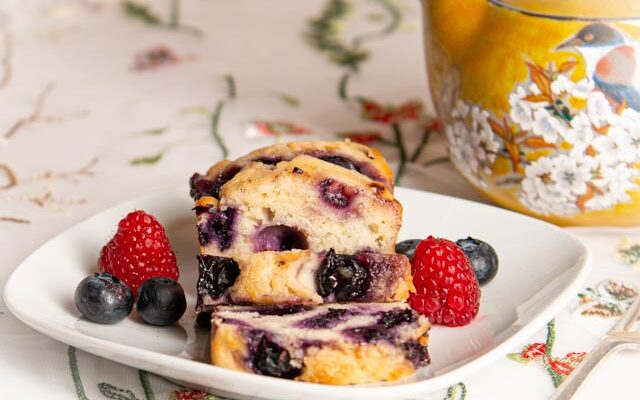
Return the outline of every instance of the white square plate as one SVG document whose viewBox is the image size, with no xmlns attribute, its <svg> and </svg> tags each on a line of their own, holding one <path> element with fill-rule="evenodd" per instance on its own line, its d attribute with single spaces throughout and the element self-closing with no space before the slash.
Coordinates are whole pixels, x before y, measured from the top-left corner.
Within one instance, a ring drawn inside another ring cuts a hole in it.
<svg viewBox="0 0 640 400">
<path fill-rule="evenodd" d="M 203 361 L 209 333 L 194 326 L 197 239 L 191 201 L 184 186 L 123 203 L 85 221 L 51 240 L 23 261 L 6 284 L 4 295 L 7 306 L 20 320 L 46 335 L 73 346 L 115 361 L 162 375 L 220 395 L 244 399 L 304 400 L 409 399 L 459 382 L 467 375 L 514 349 L 562 309 L 582 285 L 590 269 L 590 255 L 584 245 L 572 235 L 549 224 L 518 214 L 481 204 L 420 191 L 398 188 L 396 194 L 404 207 L 404 224 L 400 239 L 425 237 L 431 235 L 455 239 L 471 236 L 490 242 L 499 254 L 500 267 L 497 277 L 482 289 L 482 301 L 479 315 L 470 325 L 460 328 L 432 327 L 429 349 L 433 363 L 412 377 L 392 383 L 358 386 L 333 386 L 298 382 L 228 370 L 212 366 Z M 134 312 L 125 320 L 113 325 L 100 325 L 81 318 L 74 305 L 74 290 L 79 281 L 94 272 L 99 251 L 113 233 L 119 220 L 133 209 L 143 209 L 155 215 L 166 228 L 181 267 L 181 282 L 187 294 L 188 310 L 178 325 L 162 328 L 144 325 Z"/>
</svg>

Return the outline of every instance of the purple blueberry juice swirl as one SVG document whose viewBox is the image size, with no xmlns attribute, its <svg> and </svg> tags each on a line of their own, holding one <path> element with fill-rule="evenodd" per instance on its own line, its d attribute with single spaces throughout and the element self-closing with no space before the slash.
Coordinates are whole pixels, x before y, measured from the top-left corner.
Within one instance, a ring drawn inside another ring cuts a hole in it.
<svg viewBox="0 0 640 400">
<path fill-rule="evenodd" d="M 354 314 L 351 310 L 347 309 L 330 308 L 328 311 L 302 320 L 296 323 L 296 326 L 300 328 L 315 329 L 320 329 L 333 328 L 347 319 Z"/>
<path fill-rule="evenodd" d="M 363 295 L 357 300 L 367 302 L 385 298 L 393 294 L 389 292 L 392 282 L 397 282 L 403 278 L 407 267 L 407 260 L 405 256 L 394 254 L 383 254 L 367 251 L 358 251 L 353 257 L 358 264 L 366 266 L 368 272 L 368 276 Z"/>
<path fill-rule="evenodd" d="M 197 210 L 199 216 L 201 221 L 198 225 L 198 235 L 199 241 L 202 246 L 206 246 L 212 242 L 216 243 L 220 251 L 224 251 L 231 247 L 233 241 L 235 236 L 235 222 L 237 218 L 238 210 L 232 207 L 217 212 L 215 207 L 211 206 L 207 211 Z"/>
<path fill-rule="evenodd" d="M 205 196 L 209 196 L 219 199 L 222 186 L 232 179 L 247 165 L 252 162 L 258 162 L 267 165 L 276 165 L 283 161 L 290 161 L 292 157 L 270 156 L 262 156 L 239 163 L 232 163 L 223 168 L 215 177 L 209 177 L 196 172 L 190 179 L 190 196 L 195 200 Z M 372 163 L 366 162 L 359 162 L 340 153 L 314 150 L 310 150 L 298 153 L 304 154 L 361 174 L 375 181 L 383 183 L 392 193 L 393 187 L 391 184 Z M 298 154 L 293 154 L 293 158 Z"/>
<path fill-rule="evenodd" d="M 372 326 L 368 327 L 362 327 L 350 328 L 343 331 L 343 334 L 348 337 L 350 337 L 357 342 L 362 342 L 371 343 L 381 341 L 387 341 L 393 343 L 393 335 L 381 327 L 377 326 Z"/>
<path fill-rule="evenodd" d="M 430 362 L 430 358 L 427 346 L 421 345 L 417 340 L 413 340 L 403 344 L 403 349 L 405 353 L 405 357 L 414 364 L 416 368 L 427 366 Z"/>
<path fill-rule="evenodd" d="M 417 319 L 415 314 L 412 310 L 407 309 L 403 309 L 399 310 L 394 310 L 383 312 L 380 316 L 377 323 L 387 329 L 395 327 L 402 324 L 409 323 L 414 323 Z"/>
<path fill-rule="evenodd" d="M 353 200 L 357 194 L 357 189 L 350 187 L 330 178 L 324 180 L 319 183 L 319 189 L 322 200 L 329 205 L 336 208 L 343 209 L 349 207 Z"/>
<path fill-rule="evenodd" d="M 252 237 L 252 244 L 254 252 L 271 251 L 286 251 L 296 249 L 304 250 L 309 248 L 306 236 L 304 233 L 297 229 L 286 225 L 273 225 L 259 229 Z"/>
</svg>

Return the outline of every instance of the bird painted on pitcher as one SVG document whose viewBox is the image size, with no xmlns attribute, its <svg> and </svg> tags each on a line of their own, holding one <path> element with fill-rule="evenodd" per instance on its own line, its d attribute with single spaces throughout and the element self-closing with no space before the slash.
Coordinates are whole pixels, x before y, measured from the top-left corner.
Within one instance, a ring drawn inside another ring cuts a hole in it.
<svg viewBox="0 0 640 400">
<path fill-rule="evenodd" d="M 611 99 L 618 103 L 626 102 L 627 106 L 640 112 L 640 49 L 637 44 L 613 28 L 603 23 L 592 23 L 582 28 L 576 35 L 559 45 L 556 49 L 567 49 L 572 48 L 580 52 L 585 61 L 587 76 L 592 79 L 596 87 Z"/>
</svg>

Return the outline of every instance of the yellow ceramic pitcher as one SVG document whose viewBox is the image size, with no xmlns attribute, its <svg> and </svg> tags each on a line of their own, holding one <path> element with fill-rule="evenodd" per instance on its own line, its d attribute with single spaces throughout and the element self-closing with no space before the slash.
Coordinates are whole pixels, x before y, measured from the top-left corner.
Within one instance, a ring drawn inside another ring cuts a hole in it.
<svg viewBox="0 0 640 400">
<path fill-rule="evenodd" d="M 640 225 L 640 41 L 640 0 L 606 0 L 424 0 L 425 40 L 431 89 L 437 110 L 445 125 L 451 159 L 463 175 L 475 186 L 498 204 L 563 225 Z"/>
</svg>

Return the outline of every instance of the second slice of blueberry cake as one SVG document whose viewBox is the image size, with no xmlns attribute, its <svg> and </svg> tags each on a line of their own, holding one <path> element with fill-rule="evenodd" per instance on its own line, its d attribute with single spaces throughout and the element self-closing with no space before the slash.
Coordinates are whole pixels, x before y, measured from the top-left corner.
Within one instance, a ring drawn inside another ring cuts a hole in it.
<svg viewBox="0 0 640 400">
<path fill-rule="evenodd" d="M 250 306 L 217 306 L 212 316 L 211 349 L 211 363 L 217 366 L 264 375 L 327 384 L 356 384 L 394 380 L 407 376 L 429 363 L 429 357 L 427 349 L 429 324 L 427 319 L 409 308 L 406 303 L 352 303 L 348 304 L 328 304 L 317 306 L 260 307 Z"/>
</svg>

